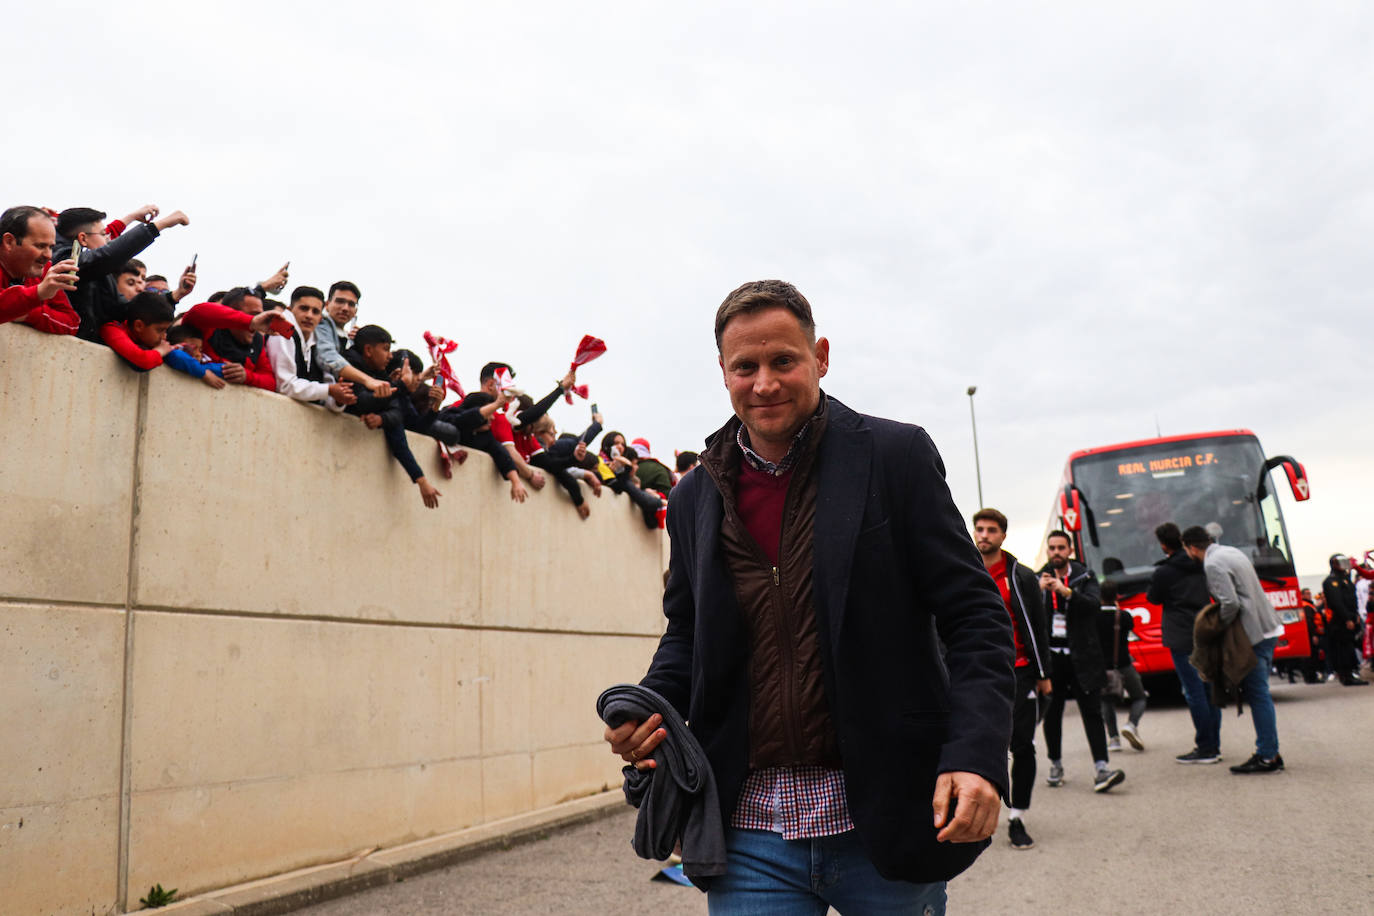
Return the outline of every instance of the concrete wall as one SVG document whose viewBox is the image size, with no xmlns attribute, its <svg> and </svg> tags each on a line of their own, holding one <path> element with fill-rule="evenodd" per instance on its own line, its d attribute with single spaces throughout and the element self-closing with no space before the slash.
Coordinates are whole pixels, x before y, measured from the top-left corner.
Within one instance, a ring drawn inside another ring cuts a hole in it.
<svg viewBox="0 0 1374 916">
<path fill-rule="evenodd" d="M 475 454 L 447 481 L 439 477 L 432 440 L 412 436 L 412 448 L 444 496 L 439 510 L 428 510 L 379 437 L 356 422 L 264 392 L 235 388 L 218 392 L 164 368 L 139 376 L 102 347 L 0 325 L 0 764 L 0 890 L 5 914 L 104 913 L 131 906 L 156 882 L 189 894 L 502 818 L 617 785 L 618 766 L 602 745 L 593 703 L 602 686 L 641 676 L 659 636 L 663 538 L 609 490 L 582 523 L 556 485 L 515 506 L 485 455 Z"/>
</svg>

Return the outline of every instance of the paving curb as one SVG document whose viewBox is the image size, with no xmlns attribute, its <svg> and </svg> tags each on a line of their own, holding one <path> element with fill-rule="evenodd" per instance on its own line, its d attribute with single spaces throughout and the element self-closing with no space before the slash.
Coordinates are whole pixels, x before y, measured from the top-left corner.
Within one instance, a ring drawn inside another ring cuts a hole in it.
<svg viewBox="0 0 1374 916">
<path fill-rule="evenodd" d="M 172 916 L 275 916 L 450 865 L 498 848 L 502 849 L 541 838 L 550 831 L 597 819 L 623 810 L 626 804 L 623 794 L 617 790 L 570 801 L 562 804 L 443 835 L 210 892 L 153 910 L 141 909 L 126 912 L 145 914 L 155 912 Z"/>
</svg>

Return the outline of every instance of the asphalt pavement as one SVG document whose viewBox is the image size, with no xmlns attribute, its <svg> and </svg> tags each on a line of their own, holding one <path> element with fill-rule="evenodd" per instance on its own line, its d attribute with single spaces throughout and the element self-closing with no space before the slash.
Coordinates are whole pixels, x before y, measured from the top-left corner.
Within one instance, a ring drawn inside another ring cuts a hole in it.
<svg viewBox="0 0 1374 916">
<path fill-rule="evenodd" d="M 1093 914 L 1374 913 L 1374 863 L 1368 844 L 1374 833 L 1374 689 L 1272 682 L 1285 772 L 1237 776 L 1227 770 L 1253 753 L 1254 730 L 1249 717 L 1227 710 L 1222 730 L 1223 764 L 1180 766 L 1172 758 L 1192 747 L 1192 727 L 1186 708 L 1176 703 L 1147 711 L 1140 728 L 1147 749 L 1113 753 L 1113 764 L 1126 770 L 1127 781 L 1107 794 L 1092 793 L 1090 755 L 1072 703 L 1065 716 L 1065 786 L 1047 788 L 1042 742 L 1039 779 L 1025 824 L 1037 844 L 1031 850 L 1013 850 L 1006 841 L 1005 815 L 994 842 L 973 867 L 949 885 L 950 914 Z M 636 858 L 629 845 L 635 812 L 626 812 L 557 832 L 543 839 L 298 912 L 312 916 L 425 916 L 432 914 L 705 914 L 707 901 L 700 891 L 653 879 L 658 865 Z"/>
</svg>

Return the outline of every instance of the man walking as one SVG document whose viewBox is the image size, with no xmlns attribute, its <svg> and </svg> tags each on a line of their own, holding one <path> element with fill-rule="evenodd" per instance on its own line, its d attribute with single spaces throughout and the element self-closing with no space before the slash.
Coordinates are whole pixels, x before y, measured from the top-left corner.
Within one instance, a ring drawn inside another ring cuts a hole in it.
<svg viewBox="0 0 1374 916">
<path fill-rule="evenodd" d="M 1230 767 L 1231 772 L 1239 774 L 1275 772 L 1285 768 L 1279 749 L 1275 710 L 1268 684 L 1277 638 L 1283 634 L 1283 626 L 1266 595 L 1250 560 L 1239 549 L 1214 543 L 1210 534 L 1202 526 L 1193 526 L 1182 532 L 1182 542 L 1189 555 L 1203 563 L 1208 590 L 1220 607 L 1220 622 L 1224 627 L 1239 618 L 1246 637 L 1254 649 L 1257 664 L 1239 685 L 1241 697 L 1249 706 L 1256 733 L 1256 751 L 1245 763 Z"/>
<path fill-rule="evenodd" d="M 726 297 L 715 317 L 719 361 L 735 416 L 707 440 L 700 467 L 673 490 L 667 521 L 673 549 L 663 602 L 667 628 L 642 685 L 662 694 L 685 719 L 708 757 L 725 825 L 725 874 L 704 880 L 712 913 L 822 913 L 830 905 L 843 913 L 944 913 L 945 882 L 972 864 L 994 831 L 1006 779 L 1013 685 L 1013 644 L 1008 614 L 971 543 L 946 486 L 942 461 L 927 434 L 918 427 L 857 413 L 819 389 L 829 363 L 829 342 L 817 336 L 809 302 L 791 284 L 770 280 L 744 284 Z M 665 734 L 657 715 L 605 731 L 613 752 L 643 771 L 657 768 L 654 750 Z"/>
<path fill-rule="evenodd" d="M 1197 613 L 1208 603 L 1207 585 L 1202 565 L 1184 550 L 1178 525 L 1167 522 L 1155 528 L 1155 535 L 1165 556 L 1153 573 L 1147 591 L 1147 601 L 1162 607 L 1162 643 L 1168 650 L 1194 725 L 1195 740 L 1193 749 L 1174 758 L 1180 764 L 1215 764 L 1221 761 L 1220 746 L 1221 710 L 1211 702 L 1210 692 L 1189 660 L 1193 647 L 1193 629 Z"/>
<path fill-rule="evenodd" d="M 1095 792 L 1105 792 L 1124 781 L 1124 771 L 1109 766 L 1106 732 L 1101 710 L 1101 692 L 1106 686 L 1105 659 L 1098 635 L 1096 619 L 1100 609 L 1100 591 L 1093 573 L 1070 556 L 1072 545 L 1069 534 L 1055 530 L 1046 537 L 1048 562 L 1040 572 L 1039 581 L 1046 616 L 1050 623 L 1051 672 L 1053 689 L 1043 725 L 1050 765 L 1047 783 L 1054 788 L 1064 784 L 1064 769 L 1062 765 L 1062 718 L 1067 699 L 1075 697 L 1093 760 L 1095 772 L 1093 787 Z"/>
<path fill-rule="evenodd" d="M 1340 553 L 1329 557 L 1330 574 L 1323 580 L 1322 589 L 1326 605 L 1330 612 L 1328 631 L 1331 658 L 1330 662 L 1342 685 L 1349 686 L 1366 686 L 1369 682 L 1359 677 L 1360 664 L 1356 652 L 1356 635 L 1359 631 L 1359 613 L 1355 587 L 1349 576 L 1349 559 Z"/>
<path fill-rule="evenodd" d="M 973 516 L 974 541 L 989 574 L 998 588 L 1013 625 L 1016 681 L 1012 713 L 1011 754 L 1011 787 L 1008 830 L 1010 843 L 1014 849 L 1030 849 L 1035 844 L 1024 825 L 1025 814 L 1030 806 L 1036 771 L 1035 732 L 1039 717 L 1040 698 L 1051 692 L 1048 628 L 1035 575 L 1002 547 L 1007 531 L 1007 517 L 996 509 L 984 508 Z"/>
</svg>

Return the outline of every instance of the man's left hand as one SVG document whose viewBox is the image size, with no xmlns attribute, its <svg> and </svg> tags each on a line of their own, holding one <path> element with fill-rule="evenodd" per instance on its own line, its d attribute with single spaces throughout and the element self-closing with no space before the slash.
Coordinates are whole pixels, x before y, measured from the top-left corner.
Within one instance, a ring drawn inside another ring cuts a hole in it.
<svg viewBox="0 0 1374 916">
<path fill-rule="evenodd" d="M 974 773 L 955 771 L 942 773 L 938 776 L 933 800 L 934 826 L 938 829 L 937 840 L 941 842 L 977 842 L 992 836 L 996 829 L 1000 806 L 1000 799 L 996 790 L 986 779 Z M 952 808 L 954 814 L 953 818 L 948 817 Z"/>
</svg>

